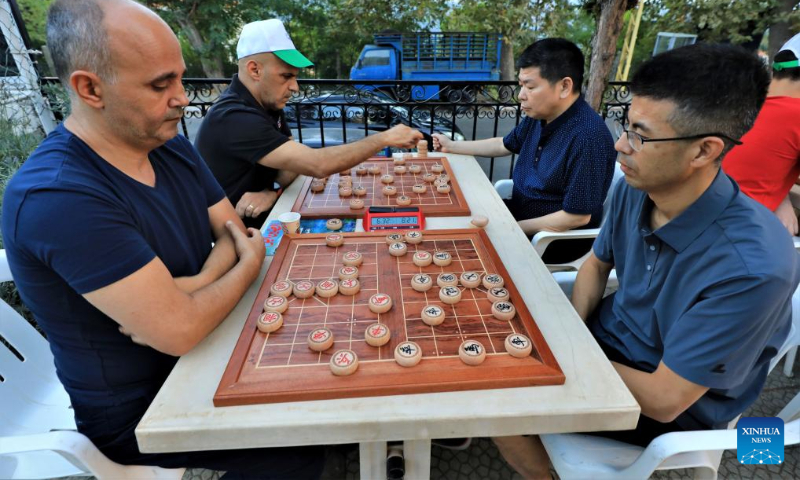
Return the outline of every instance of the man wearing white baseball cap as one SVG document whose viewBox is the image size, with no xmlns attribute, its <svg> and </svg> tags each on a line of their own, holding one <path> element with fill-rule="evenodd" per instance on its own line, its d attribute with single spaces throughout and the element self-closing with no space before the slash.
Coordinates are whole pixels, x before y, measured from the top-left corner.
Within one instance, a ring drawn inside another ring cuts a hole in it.
<svg viewBox="0 0 800 480">
<path fill-rule="evenodd" d="M 293 94 L 299 91 L 297 76 L 301 68 L 312 66 L 312 62 L 297 50 L 280 20 L 271 19 L 251 23 L 244 26 L 237 44 L 238 74 L 234 75 L 230 86 L 211 108 L 203 120 L 195 141 L 196 146 L 247 226 L 260 227 L 278 197 L 279 189 L 289 183 L 299 174 L 323 177 L 359 164 L 385 147 L 412 148 L 423 138 L 421 133 L 408 127 L 400 125 L 350 144 L 320 149 L 313 149 L 293 141 L 290 130 L 284 119 L 282 110 Z"/>
<path fill-rule="evenodd" d="M 766 100 L 752 128 L 742 139 L 743 144 L 732 149 L 723 161 L 722 167 L 728 175 L 735 179 L 743 192 L 772 211 L 792 235 L 798 235 L 798 219 L 796 210 L 792 203 L 790 193 L 800 175 L 800 93 L 800 34 L 796 34 L 775 55 L 773 65 L 773 75 Z"/>
</svg>

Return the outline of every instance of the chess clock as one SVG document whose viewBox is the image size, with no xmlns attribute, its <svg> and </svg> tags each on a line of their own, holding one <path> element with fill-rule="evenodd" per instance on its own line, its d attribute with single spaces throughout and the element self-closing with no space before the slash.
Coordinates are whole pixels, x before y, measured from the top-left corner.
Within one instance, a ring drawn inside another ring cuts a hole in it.
<svg viewBox="0 0 800 480">
<path fill-rule="evenodd" d="M 363 222 L 364 231 L 389 230 L 423 230 L 425 221 L 423 214 L 418 207 L 371 206 L 364 215 Z"/>
</svg>

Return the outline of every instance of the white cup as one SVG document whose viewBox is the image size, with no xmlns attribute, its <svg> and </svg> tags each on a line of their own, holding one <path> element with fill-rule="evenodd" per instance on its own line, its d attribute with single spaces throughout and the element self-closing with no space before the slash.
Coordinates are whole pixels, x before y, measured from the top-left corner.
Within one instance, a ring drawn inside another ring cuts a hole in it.
<svg viewBox="0 0 800 480">
<path fill-rule="evenodd" d="M 281 223 L 284 233 L 292 234 L 297 232 L 299 228 L 301 216 L 299 212 L 286 212 L 279 215 L 278 219 Z"/>
</svg>

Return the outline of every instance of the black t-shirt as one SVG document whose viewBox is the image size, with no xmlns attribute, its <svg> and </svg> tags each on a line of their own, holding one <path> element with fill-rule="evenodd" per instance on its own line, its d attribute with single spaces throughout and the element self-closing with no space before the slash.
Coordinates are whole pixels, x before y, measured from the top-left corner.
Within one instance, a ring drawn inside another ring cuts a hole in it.
<svg viewBox="0 0 800 480">
<path fill-rule="evenodd" d="M 234 207 L 244 193 L 272 189 L 278 170 L 257 164 L 259 160 L 289 140 L 291 132 L 285 121 L 282 111 L 269 111 L 263 108 L 239 80 L 238 75 L 234 75 L 231 84 L 207 113 L 198 131 L 195 141 L 195 146 L 224 190 Z"/>
</svg>

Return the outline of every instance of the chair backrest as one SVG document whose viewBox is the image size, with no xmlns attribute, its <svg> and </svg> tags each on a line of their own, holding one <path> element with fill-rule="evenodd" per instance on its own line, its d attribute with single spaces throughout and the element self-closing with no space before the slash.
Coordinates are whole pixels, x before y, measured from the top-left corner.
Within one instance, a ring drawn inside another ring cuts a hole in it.
<svg viewBox="0 0 800 480">
<path fill-rule="evenodd" d="M 0 436 L 41 433 L 59 429 L 76 429 L 69 398 L 57 377 L 53 361 L 53 357 L 46 339 L 27 321 L 8 304 L 0 300 L 0 394 Z M 4 250 L 0 252 L 0 277 L 7 281 L 11 278 Z"/>
</svg>

